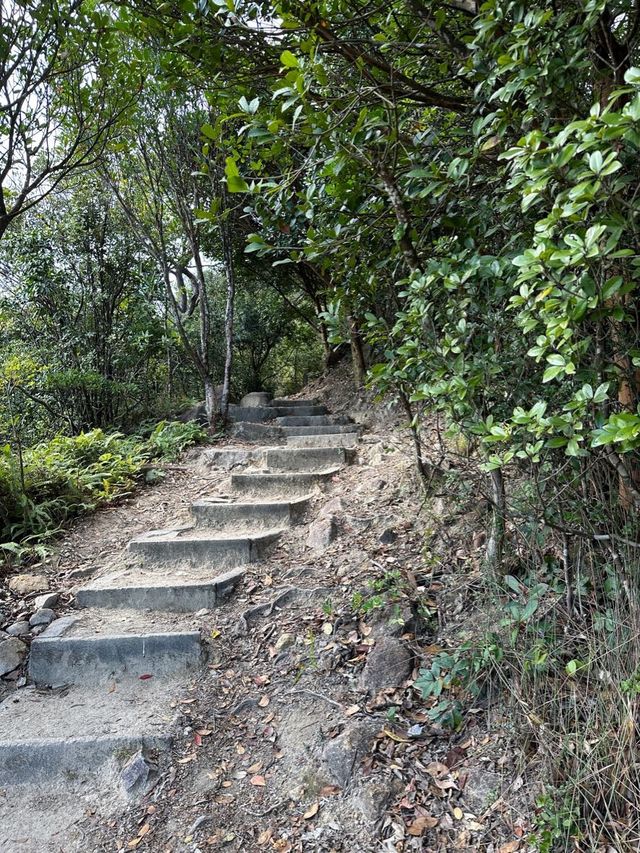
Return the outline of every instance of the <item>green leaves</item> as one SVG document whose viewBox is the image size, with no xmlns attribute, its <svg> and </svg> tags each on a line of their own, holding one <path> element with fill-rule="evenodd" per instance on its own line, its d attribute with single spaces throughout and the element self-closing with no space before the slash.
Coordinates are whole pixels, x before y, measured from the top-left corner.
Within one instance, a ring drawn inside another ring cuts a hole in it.
<svg viewBox="0 0 640 853">
<path fill-rule="evenodd" d="M 249 187 L 245 180 L 240 175 L 237 164 L 233 157 L 227 157 L 225 161 L 225 175 L 226 177 L 228 190 L 232 193 L 247 192 L 249 191 Z"/>
<path fill-rule="evenodd" d="M 299 61 L 297 57 L 289 50 L 284 50 L 280 56 L 280 61 L 282 65 L 286 68 L 299 68 Z"/>
</svg>

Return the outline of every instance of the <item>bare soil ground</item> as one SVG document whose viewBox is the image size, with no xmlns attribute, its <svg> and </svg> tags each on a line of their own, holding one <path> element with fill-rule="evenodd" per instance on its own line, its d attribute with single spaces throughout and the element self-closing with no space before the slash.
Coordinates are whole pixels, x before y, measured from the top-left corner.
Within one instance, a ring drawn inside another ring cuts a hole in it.
<svg viewBox="0 0 640 853">
<path fill-rule="evenodd" d="M 365 427 L 356 464 L 344 470 L 314 499 L 304 523 L 291 529 L 263 562 L 249 565 L 245 581 L 221 607 L 193 619 L 206 633 L 209 655 L 206 671 L 175 700 L 181 715 L 173 749 L 153 790 L 119 814 L 87 813 L 82 823 L 84 851 L 132 850 L 177 853 L 204 851 L 408 851 L 483 851 L 499 853 L 528 850 L 527 793 L 523 777 L 524 757 L 514 752 L 510 717 L 486 699 L 466 708 L 454 732 L 433 723 L 414 683 L 421 668 L 482 615 L 478 580 L 483 504 L 475 499 L 455 516 L 441 493 L 425 498 L 415 478 L 409 440 L 398 416 L 356 395 L 342 367 L 327 381 L 317 381 L 300 396 L 316 396 L 336 413 L 349 413 Z M 132 535 L 186 521 L 190 502 L 221 487 L 225 475 L 202 465 L 203 450 L 195 449 L 166 471 L 165 481 L 77 523 L 60 541 L 57 558 L 44 568 L 54 588 L 68 590 L 61 602 L 71 603 L 71 586 L 114 565 Z M 316 551 L 307 544 L 309 524 L 327 512 L 335 515 L 337 536 L 333 542 Z"/>
</svg>

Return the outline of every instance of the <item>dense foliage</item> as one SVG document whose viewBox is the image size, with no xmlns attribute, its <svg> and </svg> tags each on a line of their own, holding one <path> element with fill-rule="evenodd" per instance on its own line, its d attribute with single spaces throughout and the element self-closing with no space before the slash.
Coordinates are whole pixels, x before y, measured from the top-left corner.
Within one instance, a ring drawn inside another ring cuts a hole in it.
<svg viewBox="0 0 640 853">
<path fill-rule="evenodd" d="M 547 737 L 555 787 L 540 796 L 542 820 L 535 842 L 543 850 L 633 845 L 640 779 L 634 759 L 639 607 L 640 397 L 638 190 L 640 175 L 640 9 L 628 0 L 503 0 L 400 0 L 381 6 L 338 0 L 243 2 L 117 0 L 101 4 L 3 4 L 9 27 L 0 114 L 7 147 L 2 159 L 0 342 L 0 431 L 9 448 L 5 453 L 5 536 L 26 535 L 34 488 L 46 503 L 46 481 L 72 465 L 74 434 L 81 429 L 133 429 L 139 420 L 170 411 L 190 396 L 204 396 L 211 425 L 225 414 L 229 396 L 260 387 L 285 393 L 350 349 L 356 385 L 366 383 L 405 410 L 425 488 L 432 480 L 424 433 L 436 417 L 448 432 L 442 454 L 456 455 L 487 506 L 486 590 L 506 614 L 500 631 L 486 640 L 480 662 L 471 654 L 478 638 L 422 675 L 427 700 L 489 668 L 519 682 L 519 708 L 538 702 L 536 738 Z M 120 448 L 111 458 L 126 480 L 130 451 Z M 83 469 L 99 479 L 102 464 L 92 458 Z M 82 485 L 68 503 L 91 503 Z M 42 480 L 38 476 L 41 455 L 53 460 Z M 625 733 L 611 760 L 612 731 Z M 89 432 L 95 443 L 124 441 Z M 50 527 L 69 510 L 52 510 Z"/>
</svg>

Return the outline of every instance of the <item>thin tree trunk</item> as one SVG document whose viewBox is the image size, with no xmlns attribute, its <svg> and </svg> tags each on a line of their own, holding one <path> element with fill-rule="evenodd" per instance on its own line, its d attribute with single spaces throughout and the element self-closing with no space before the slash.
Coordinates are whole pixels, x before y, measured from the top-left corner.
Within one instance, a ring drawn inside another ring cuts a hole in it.
<svg viewBox="0 0 640 853">
<path fill-rule="evenodd" d="M 409 420 L 409 426 L 412 436 L 415 456 L 416 468 L 422 485 L 425 492 L 429 490 L 430 478 L 428 468 L 423 458 L 422 449 L 422 442 L 419 428 L 415 421 L 415 416 L 409 399 L 405 393 L 400 390 L 399 397 L 402 405 Z"/>
<path fill-rule="evenodd" d="M 223 246 L 224 263 L 227 288 L 225 311 L 225 358 L 220 410 L 223 422 L 226 423 L 228 416 L 230 388 L 233 360 L 235 284 L 233 249 L 228 219 L 227 197 L 226 188 L 222 188 L 223 209 L 220 226 Z"/>
<path fill-rule="evenodd" d="M 205 394 L 205 411 L 208 424 L 211 429 L 214 426 L 216 417 L 216 395 L 214 382 L 210 376 L 206 376 L 203 381 Z"/>
<path fill-rule="evenodd" d="M 350 334 L 350 340 L 355 384 L 359 388 L 363 387 L 365 383 L 367 368 L 363 350 L 362 339 L 356 321 L 353 316 L 349 316 L 348 319 Z"/>
<path fill-rule="evenodd" d="M 486 560 L 494 569 L 498 568 L 502 560 L 504 542 L 506 502 L 504 479 L 501 469 L 497 468 L 490 472 L 491 498 L 493 509 L 493 518 L 491 532 L 486 545 Z"/>
</svg>

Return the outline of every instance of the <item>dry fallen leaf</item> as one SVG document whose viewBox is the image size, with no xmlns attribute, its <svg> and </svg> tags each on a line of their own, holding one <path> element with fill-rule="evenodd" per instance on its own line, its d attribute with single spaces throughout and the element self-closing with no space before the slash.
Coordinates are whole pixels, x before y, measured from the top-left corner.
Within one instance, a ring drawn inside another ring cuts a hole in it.
<svg viewBox="0 0 640 853">
<path fill-rule="evenodd" d="M 360 706 L 356 704 L 354 704 L 345 709 L 345 715 L 350 716 L 352 716 L 360 712 Z"/>
<path fill-rule="evenodd" d="M 456 820 L 460 820 L 462 819 L 464 815 L 462 809 L 459 807 L 455 807 L 453 810 L 453 814 Z"/>
<path fill-rule="evenodd" d="M 419 816 L 413 821 L 408 830 L 408 834 L 414 836 L 421 836 L 426 829 L 431 829 L 438 825 L 439 819 L 432 816 Z"/>
<path fill-rule="evenodd" d="M 383 732 L 384 734 L 395 742 L 404 743 L 408 742 L 409 739 L 394 732 L 384 727 Z"/>
<path fill-rule="evenodd" d="M 257 786 L 262 787 L 266 786 L 266 782 L 264 776 L 260 775 L 254 775 L 250 780 L 250 784 Z"/>
<path fill-rule="evenodd" d="M 515 853 L 515 851 L 519 850 L 520 844 L 520 840 L 518 839 L 506 843 L 502 845 L 498 848 L 498 853 Z"/>
<path fill-rule="evenodd" d="M 270 701 L 269 697 L 265 695 L 259 700 L 258 705 L 263 708 L 268 706 Z"/>
<path fill-rule="evenodd" d="M 303 815 L 304 819 L 308 820 L 314 817 L 318 812 L 319 808 L 319 804 L 317 801 L 311 805 Z"/>
<path fill-rule="evenodd" d="M 258 761 L 253 764 L 247 768 L 247 772 L 250 773 L 255 774 L 259 772 L 262 768 L 264 764 L 260 761 Z"/>
</svg>

